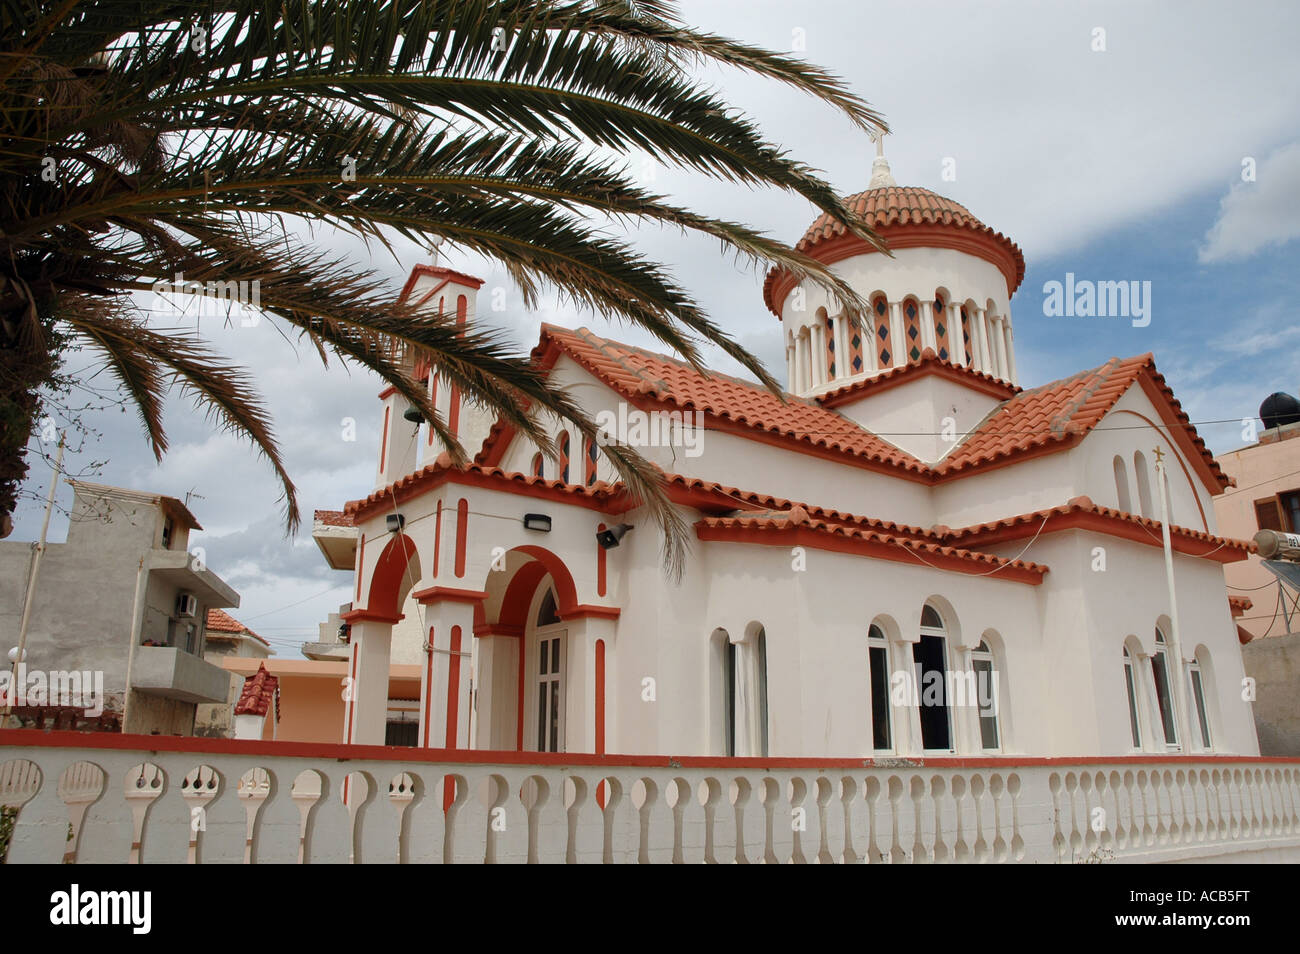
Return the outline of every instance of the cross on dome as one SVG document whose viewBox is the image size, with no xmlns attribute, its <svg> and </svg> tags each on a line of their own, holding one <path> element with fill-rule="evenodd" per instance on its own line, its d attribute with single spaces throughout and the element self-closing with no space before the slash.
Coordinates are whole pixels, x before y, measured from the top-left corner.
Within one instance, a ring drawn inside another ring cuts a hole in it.
<svg viewBox="0 0 1300 954">
<path fill-rule="evenodd" d="M 882 132 L 873 135 L 872 137 L 876 145 L 876 156 L 872 164 L 872 174 L 867 189 L 873 189 L 898 185 L 892 175 L 888 161 L 884 155 L 883 139 L 886 134 Z"/>
</svg>

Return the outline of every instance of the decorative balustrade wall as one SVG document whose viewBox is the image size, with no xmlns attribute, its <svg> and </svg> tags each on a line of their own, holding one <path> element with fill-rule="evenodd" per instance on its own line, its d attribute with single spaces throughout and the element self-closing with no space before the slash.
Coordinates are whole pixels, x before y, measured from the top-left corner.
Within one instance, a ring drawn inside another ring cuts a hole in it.
<svg viewBox="0 0 1300 954">
<path fill-rule="evenodd" d="M 0 805 L 18 808 L 7 862 L 376 863 L 407 862 L 860 863 L 1300 860 L 1300 760 L 1187 758 L 1096 760 L 943 759 L 876 761 L 564 756 L 77 734 L 0 731 Z"/>
</svg>

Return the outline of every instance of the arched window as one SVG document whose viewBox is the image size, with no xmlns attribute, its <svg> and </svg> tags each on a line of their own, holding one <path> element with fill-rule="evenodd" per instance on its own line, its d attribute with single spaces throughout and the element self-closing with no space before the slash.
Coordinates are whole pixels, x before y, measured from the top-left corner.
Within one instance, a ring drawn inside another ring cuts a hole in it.
<svg viewBox="0 0 1300 954">
<path fill-rule="evenodd" d="M 765 631 L 761 625 L 753 623 L 748 630 L 749 634 L 742 643 L 733 643 L 724 629 L 715 630 L 713 635 L 715 664 L 721 669 L 720 678 L 714 682 L 715 690 L 722 693 L 721 711 L 723 750 L 727 756 L 751 757 L 767 755 L 769 751 L 766 649 Z"/>
<path fill-rule="evenodd" d="M 569 478 L 570 439 L 567 431 L 562 431 L 558 438 L 559 458 L 557 468 L 557 479 L 568 484 Z"/>
<path fill-rule="evenodd" d="M 975 688 L 982 749 L 987 751 L 1000 749 L 1001 745 L 998 721 L 998 680 L 992 651 L 985 640 L 981 640 L 971 654 L 971 664 L 975 677 Z"/>
<path fill-rule="evenodd" d="M 826 363 L 828 380 L 833 380 L 836 376 L 835 329 L 834 319 L 828 315 L 825 308 L 818 308 L 818 317 L 821 322 L 826 351 Z"/>
<path fill-rule="evenodd" d="M 544 476 L 544 456 L 539 452 L 533 456 L 531 467 L 531 475 L 540 478 Z"/>
<path fill-rule="evenodd" d="M 751 755 L 765 757 L 769 755 L 769 728 L 765 632 L 761 625 L 750 638 L 753 653 L 755 682 L 754 703 L 758 727 L 756 746 L 751 746 Z"/>
<path fill-rule="evenodd" d="M 849 363 L 848 374 L 853 375 L 861 373 L 864 369 L 864 354 L 863 350 L 864 340 L 863 329 L 857 320 L 851 320 L 848 327 L 849 343 Z"/>
<path fill-rule="evenodd" d="M 904 302 L 902 306 L 904 321 L 904 328 L 906 353 L 909 361 L 919 361 L 922 353 L 923 338 L 921 332 L 919 303 L 913 298 L 908 297 Z"/>
<path fill-rule="evenodd" d="M 939 358 L 944 361 L 950 361 L 950 342 L 947 311 L 947 306 L 941 293 L 936 292 L 934 300 L 932 304 L 935 329 L 936 345 L 936 351 Z"/>
<path fill-rule="evenodd" d="M 1118 509 L 1126 513 L 1131 513 L 1131 500 L 1126 466 L 1123 457 L 1116 455 L 1113 459 L 1114 478 L 1117 492 Z"/>
<path fill-rule="evenodd" d="M 596 443 L 590 438 L 585 438 L 584 448 L 585 448 L 584 458 L 585 480 L 585 486 L 591 486 L 597 481 L 597 474 L 598 450 Z"/>
<path fill-rule="evenodd" d="M 885 297 L 881 295 L 876 297 L 872 303 L 874 315 L 876 344 L 879 368 L 887 368 L 891 366 L 892 359 L 891 348 L 889 310 Z"/>
<path fill-rule="evenodd" d="M 560 623 L 561 619 L 558 614 L 556 599 L 553 590 L 548 590 L 539 606 L 536 622 L 537 627 Z"/>
<path fill-rule="evenodd" d="M 942 617 L 933 606 L 926 604 L 922 610 L 920 638 L 913 646 L 913 660 L 920 678 L 918 690 L 920 727 L 923 749 L 952 751 L 951 723 L 946 674 L 949 670 L 947 662 L 946 631 Z"/>
<path fill-rule="evenodd" d="M 1155 631 L 1156 650 L 1152 657 L 1152 672 L 1158 712 L 1165 741 L 1167 747 L 1174 748 L 1178 746 L 1177 730 L 1170 672 L 1170 661 L 1165 636 L 1158 626 Z"/>
<path fill-rule="evenodd" d="M 1140 750 L 1142 746 L 1137 688 L 1138 683 L 1136 675 L 1135 664 L 1129 649 L 1126 645 L 1123 650 L 1123 663 L 1130 723 L 1132 745 L 1135 750 Z"/>
<path fill-rule="evenodd" d="M 868 649 L 869 685 L 872 725 L 872 748 L 877 751 L 887 751 L 893 748 L 890 708 L 890 685 L 889 646 L 884 632 L 879 626 L 872 624 L 869 629 L 867 641 Z"/>
<path fill-rule="evenodd" d="M 968 367 L 972 366 L 974 362 L 973 343 L 971 333 L 971 322 L 967 306 L 963 304 L 959 310 L 962 333 L 963 344 L 966 360 L 965 362 Z"/>
<path fill-rule="evenodd" d="M 1135 480 L 1137 485 L 1140 510 L 1143 517 L 1152 518 L 1153 514 L 1149 476 L 1149 472 L 1145 458 L 1141 451 L 1137 451 L 1134 455 L 1133 463 Z"/>
<path fill-rule="evenodd" d="M 1207 708 L 1206 693 L 1200 656 L 1199 652 L 1188 665 L 1190 693 L 1194 706 L 1200 738 L 1200 745 L 1203 750 L 1210 750 L 1212 746 L 1212 740 L 1210 722 Z"/>
</svg>

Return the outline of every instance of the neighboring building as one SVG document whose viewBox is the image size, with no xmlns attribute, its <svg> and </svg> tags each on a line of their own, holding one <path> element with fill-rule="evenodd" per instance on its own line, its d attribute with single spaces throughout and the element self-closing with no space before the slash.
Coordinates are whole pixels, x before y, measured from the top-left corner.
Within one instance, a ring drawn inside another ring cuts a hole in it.
<svg viewBox="0 0 1300 954">
<path fill-rule="evenodd" d="M 1261 755 L 1300 756 L 1300 605 L 1300 591 L 1281 582 L 1253 552 L 1248 559 L 1225 568 L 1229 596 L 1249 598 L 1253 608 L 1239 618 L 1246 674 L 1255 680 L 1255 716 Z M 1300 429 L 1300 401 L 1279 392 L 1265 401 L 1259 411 L 1266 428 L 1259 433 L 1257 442 L 1220 456 L 1219 461 L 1237 485 L 1215 500 L 1215 514 L 1223 534 L 1248 539 L 1261 529 L 1300 533 Z"/>
<path fill-rule="evenodd" d="M 27 641 L 27 671 L 102 673 L 106 709 L 122 712 L 131 646 L 135 646 L 125 732 L 193 735 L 197 705 L 226 700 L 230 681 L 226 672 L 204 660 L 207 610 L 239 605 L 239 595 L 188 550 L 189 532 L 202 528 L 187 507 L 176 498 L 70 479 L 74 497 L 66 543 L 49 543 L 40 565 Z M 16 647 L 35 545 L 6 539 L 0 547 L 0 647 Z M 138 614 L 134 616 L 138 581 L 143 588 Z"/>
<path fill-rule="evenodd" d="M 242 739 L 259 739 L 274 740 L 280 716 L 279 678 L 269 673 L 262 661 L 256 673 L 244 680 L 240 694 L 234 706 L 234 737 Z"/>
<path fill-rule="evenodd" d="M 680 577 L 664 570 L 659 528 L 619 482 L 603 450 L 564 421 L 546 422 L 560 455 L 553 461 L 502 422 L 479 443 L 482 418 L 434 368 L 410 364 L 442 415 L 478 456 L 470 467 L 452 468 L 392 389 L 383 392 L 375 492 L 344 507 L 357 536 L 325 554 L 332 567 L 354 567 L 344 742 L 380 744 L 390 729 L 393 669 L 414 659 L 420 672 L 419 745 L 532 751 L 796 757 L 1014 754 L 1065 757 L 1150 753 L 1257 754 L 1252 707 L 1241 699 L 1243 664 L 1222 567 L 1247 557 L 1249 543 L 1220 537 L 1212 504 L 1229 484 L 1147 353 L 1024 390 L 1019 386 L 1009 301 L 1025 274 L 1020 249 L 955 202 L 920 188 L 898 188 L 880 156 L 868 190 L 847 199 L 890 243 L 892 258 L 820 218 L 797 247 L 835 269 L 872 307 L 859 323 L 814 285 L 775 270 L 764 285 L 763 300 L 785 328 L 787 395 L 597 335 L 545 325 L 532 358 L 551 381 L 665 472 L 675 512 L 695 538 Z M 428 304 L 454 301 L 471 326 L 479 280 L 437 266 L 417 266 L 402 295 Z M 1177 613 L 1170 606 L 1160 520 L 1162 487 L 1168 491 Z"/>
<path fill-rule="evenodd" d="M 205 660 L 221 666 L 221 657 L 231 656 L 263 659 L 275 654 L 267 641 L 221 609 L 208 609 L 206 620 Z M 228 698 L 223 704 L 202 704 L 196 711 L 195 734 L 203 736 L 229 737 L 233 735 L 233 711 L 241 693 L 243 680 L 231 673 Z"/>
</svg>

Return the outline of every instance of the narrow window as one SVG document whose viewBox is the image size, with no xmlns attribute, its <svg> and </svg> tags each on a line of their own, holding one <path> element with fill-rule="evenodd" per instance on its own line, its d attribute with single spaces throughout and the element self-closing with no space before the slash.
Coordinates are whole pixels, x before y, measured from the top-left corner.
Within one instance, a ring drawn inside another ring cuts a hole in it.
<svg viewBox="0 0 1300 954">
<path fill-rule="evenodd" d="M 963 304 L 959 310 L 963 341 L 963 345 L 965 352 L 966 364 L 968 367 L 973 365 L 973 345 L 971 335 L 971 323 L 967 307 Z"/>
<path fill-rule="evenodd" d="M 737 668 L 738 656 L 735 645 L 725 634 L 723 635 L 726 685 L 725 725 L 726 755 L 733 758 L 737 751 L 736 739 L 737 729 L 736 706 Z"/>
<path fill-rule="evenodd" d="M 911 362 L 919 361 L 921 354 L 921 348 L 923 341 L 920 325 L 920 311 L 918 302 L 914 299 L 908 298 L 903 305 L 903 310 L 905 329 L 905 344 L 908 358 Z"/>
<path fill-rule="evenodd" d="M 1207 750 L 1211 749 L 1211 735 L 1206 703 L 1202 671 L 1199 659 L 1193 659 L 1189 665 L 1189 675 L 1192 698 L 1195 706 L 1200 733 L 1201 745 L 1202 749 Z"/>
<path fill-rule="evenodd" d="M 542 453 L 537 453 L 533 458 L 531 468 L 531 473 L 533 477 L 540 478 L 544 476 L 544 459 Z"/>
<path fill-rule="evenodd" d="M 1132 744 L 1134 749 L 1141 749 L 1141 736 L 1139 724 L 1138 706 L 1134 665 L 1129 649 L 1125 647 L 1123 651 L 1123 662 L 1129 712 Z"/>
<path fill-rule="evenodd" d="M 769 753 L 768 705 L 765 631 L 760 627 L 752 638 L 757 686 L 754 695 L 757 708 L 759 730 L 758 749 L 751 754 L 766 757 Z"/>
<path fill-rule="evenodd" d="M 950 346 L 947 310 L 947 306 L 941 294 L 936 293 L 933 303 L 933 313 L 936 342 L 936 351 L 939 358 L 944 361 L 950 361 Z"/>
<path fill-rule="evenodd" d="M 876 342 L 879 369 L 891 367 L 892 360 L 890 334 L 890 323 L 888 311 L 888 304 L 883 296 L 878 296 L 873 302 L 873 309 L 875 314 Z"/>
<path fill-rule="evenodd" d="M 893 749 L 890 716 L 890 677 L 888 655 L 888 641 L 879 626 L 871 625 L 868 635 L 868 649 L 873 750 L 886 751 Z"/>
<path fill-rule="evenodd" d="M 862 326 L 854 319 L 849 326 L 849 374 L 854 375 L 861 373 L 864 369 L 864 359 L 863 355 L 864 337 Z"/>
<path fill-rule="evenodd" d="M 1168 656 L 1164 634 L 1157 628 L 1156 633 L 1157 649 L 1152 658 L 1153 677 L 1155 685 L 1155 690 L 1166 746 L 1176 747 L 1178 743 L 1173 701 L 1168 666 Z"/>
<path fill-rule="evenodd" d="M 987 750 L 997 750 L 1000 746 L 999 728 L 997 714 L 997 697 L 998 689 L 993 654 L 986 642 L 982 640 L 972 652 L 971 661 L 976 681 L 975 689 L 977 696 L 982 749 Z"/>
<path fill-rule="evenodd" d="M 1139 505 L 1141 510 L 1141 515 L 1149 519 L 1154 517 L 1149 478 L 1149 470 L 1144 455 L 1139 451 L 1134 454 L 1133 467 L 1138 490 Z"/>
<path fill-rule="evenodd" d="M 947 685 L 946 635 L 942 618 L 935 609 L 927 604 L 923 609 L 919 642 L 913 645 L 913 662 L 918 684 L 919 716 L 923 749 L 951 751 L 951 726 Z"/>
<path fill-rule="evenodd" d="M 1126 513 L 1132 512 L 1132 507 L 1126 465 L 1123 457 L 1116 455 L 1113 459 L 1114 478 L 1117 492 L 1118 509 Z"/>
<path fill-rule="evenodd" d="M 828 372 L 828 380 L 833 380 L 836 376 L 835 331 L 834 319 L 825 314 L 825 309 L 819 309 L 823 319 L 824 336 L 826 345 L 826 360 Z"/>
<path fill-rule="evenodd" d="M 564 483 L 568 483 L 569 477 L 570 438 L 567 431 L 562 431 L 558 439 L 559 457 L 557 478 Z"/>
<path fill-rule="evenodd" d="M 585 486 L 591 486 L 596 482 L 597 478 L 598 449 L 596 443 L 590 438 L 586 438 L 584 458 L 585 465 Z"/>
</svg>

